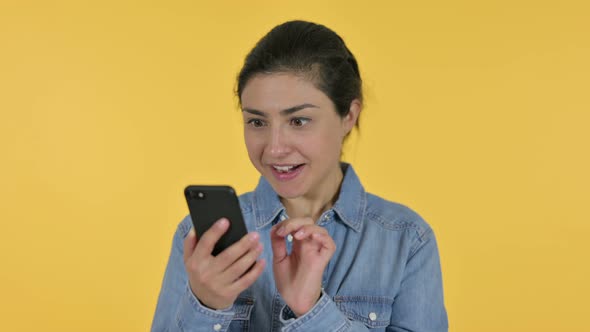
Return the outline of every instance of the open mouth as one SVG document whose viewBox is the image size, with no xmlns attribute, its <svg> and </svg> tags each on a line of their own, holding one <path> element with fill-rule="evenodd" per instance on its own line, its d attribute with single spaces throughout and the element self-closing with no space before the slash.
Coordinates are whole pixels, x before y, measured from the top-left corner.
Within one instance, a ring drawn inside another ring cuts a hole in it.
<svg viewBox="0 0 590 332">
<path fill-rule="evenodd" d="M 293 172 L 300 168 L 300 167 L 304 165 L 305 164 L 300 164 L 296 165 L 280 165 L 282 166 L 276 165 L 271 166 L 279 173 L 284 174 Z"/>
</svg>

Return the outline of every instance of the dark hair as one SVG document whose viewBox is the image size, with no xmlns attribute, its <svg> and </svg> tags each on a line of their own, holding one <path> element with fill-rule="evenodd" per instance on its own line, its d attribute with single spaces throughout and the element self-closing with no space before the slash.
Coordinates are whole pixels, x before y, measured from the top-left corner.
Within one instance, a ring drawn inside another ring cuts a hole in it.
<svg viewBox="0 0 590 332">
<path fill-rule="evenodd" d="M 329 97 L 335 106 L 337 113 L 342 117 L 347 116 L 352 100 L 359 99 L 362 103 L 362 83 L 357 62 L 354 56 L 349 50 L 340 36 L 325 26 L 305 21 L 289 21 L 275 27 L 260 40 L 245 58 L 244 64 L 237 78 L 237 95 L 240 101 L 242 93 L 247 83 L 254 75 L 262 73 L 267 74 L 285 72 L 291 72 L 309 77 L 316 87 Z"/>
</svg>

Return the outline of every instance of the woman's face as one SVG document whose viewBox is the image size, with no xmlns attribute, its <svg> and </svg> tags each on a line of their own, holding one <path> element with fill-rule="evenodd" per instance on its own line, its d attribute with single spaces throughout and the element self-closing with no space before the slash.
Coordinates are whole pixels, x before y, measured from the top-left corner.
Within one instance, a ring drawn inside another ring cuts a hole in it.
<svg viewBox="0 0 590 332">
<path fill-rule="evenodd" d="M 348 116 L 342 118 L 338 115 L 331 100 L 308 80 L 293 74 L 280 73 L 276 74 L 259 74 L 250 79 L 244 88 L 241 98 L 245 141 L 250 160 L 258 171 L 269 181 L 275 191 L 283 198 L 295 198 L 303 196 L 313 198 L 323 184 L 338 177 L 339 163 L 343 139 L 353 127 L 360 111 L 360 103 L 354 101 Z"/>
</svg>

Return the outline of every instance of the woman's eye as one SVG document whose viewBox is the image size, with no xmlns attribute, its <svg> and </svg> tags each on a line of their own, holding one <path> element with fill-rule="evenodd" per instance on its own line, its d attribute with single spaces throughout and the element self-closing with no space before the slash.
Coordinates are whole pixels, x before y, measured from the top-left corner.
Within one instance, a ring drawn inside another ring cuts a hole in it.
<svg viewBox="0 0 590 332">
<path fill-rule="evenodd" d="M 258 119 L 251 119 L 247 121 L 247 125 L 248 124 L 256 128 L 258 128 L 264 126 L 264 124 L 262 120 Z"/>
<path fill-rule="evenodd" d="M 296 127 L 300 127 L 304 125 L 310 121 L 309 119 L 303 118 L 295 118 L 291 120 L 291 124 Z"/>
</svg>

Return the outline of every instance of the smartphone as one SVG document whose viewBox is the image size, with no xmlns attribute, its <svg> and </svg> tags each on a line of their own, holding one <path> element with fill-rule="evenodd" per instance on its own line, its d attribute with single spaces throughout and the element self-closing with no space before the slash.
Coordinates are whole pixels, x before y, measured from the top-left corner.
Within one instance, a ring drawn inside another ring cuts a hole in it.
<svg viewBox="0 0 590 332">
<path fill-rule="evenodd" d="M 247 234 L 247 230 L 236 193 L 231 186 L 212 186 L 190 185 L 185 188 L 184 192 L 195 231 L 198 237 L 203 234 L 218 220 L 222 218 L 228 219 L 230 223 L 229 228 L 217 243 L 214 248 L 212 255 L 217 255 Z"/>
</svg>

